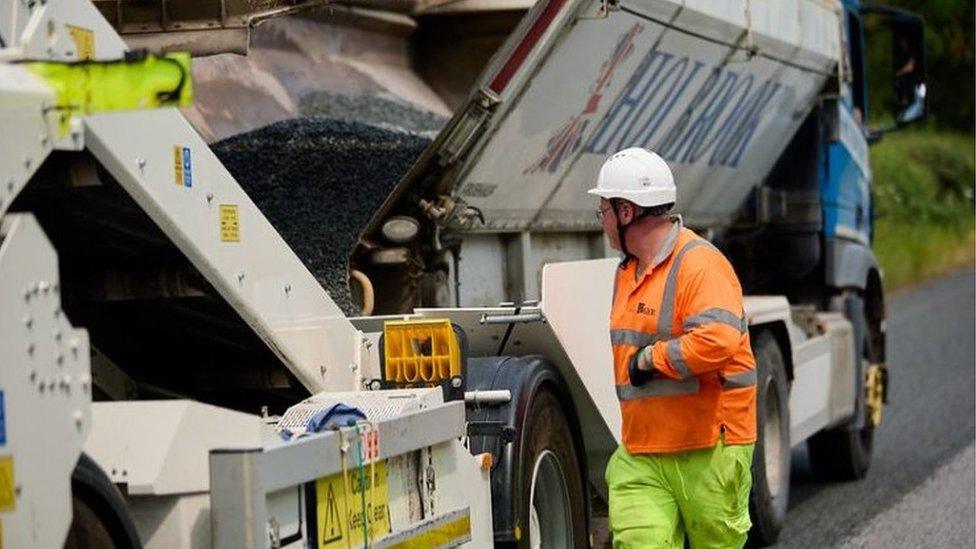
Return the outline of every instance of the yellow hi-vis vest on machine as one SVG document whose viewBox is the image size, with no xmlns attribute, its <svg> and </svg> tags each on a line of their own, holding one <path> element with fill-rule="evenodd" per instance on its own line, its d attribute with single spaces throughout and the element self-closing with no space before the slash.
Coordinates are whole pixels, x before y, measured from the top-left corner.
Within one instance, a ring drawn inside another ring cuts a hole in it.
<svg viewBox="0 0 976 549">
<path fill-rule="evenodd" d="M 610 326 L 617 391 L 623 419 L 622 440 L 629 453 L 673 452 L 714 446 L 722 434 L 726 444 L 746 444 L 756 441 L 756 370 L 744 313 L 741 287 L 729 261 L 708 242 L 682 226 L 679 218 L 675 223 L 665 244 L 653 263 L 637 276 L 637 260 L 631 260 L 616 273 Z M 628 368 L 636 353 L 646 346 L 651 346 L 654 374 L 650 380 L 639 386 L 631 385 Z"/>
</svg>

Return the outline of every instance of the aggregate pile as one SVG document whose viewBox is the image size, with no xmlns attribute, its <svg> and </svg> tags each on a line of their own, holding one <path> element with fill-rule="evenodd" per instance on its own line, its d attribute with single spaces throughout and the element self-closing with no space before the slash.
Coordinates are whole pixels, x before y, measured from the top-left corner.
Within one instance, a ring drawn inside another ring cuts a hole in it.
<svg viewBox="0 0 976 549">
<path fill-rule="evenodd" d="M 348 119 L 336 119 L 334 111 L 331 117 L 313 116 L 282 121 L 253 131 L 228 138 L 213 145 L 212 149 L 286 241 L 345 313 L 351 315 L 360 314 L 350 295 L 348 283 L 348 258 L 362 231 L 386 197 L 431 141 L 429 136 L 402 130 L 403 124 L 393 119 L 381 127 L 354 121 L 356 112 L 348 113 Z"/>
<path fill-rule="evenodd" d="M 314 91 L 305 95 L 299 100 L 298 107 L 302 116 L 322 116 L 374 125 L 381 127 L 422 134 L 432 137 L 443 127 L 448 119 L 435 113 L 420 109 L 393 96 L 381 93 L 366 93 L 350 95 L 320 91 Z"/>
</svg>

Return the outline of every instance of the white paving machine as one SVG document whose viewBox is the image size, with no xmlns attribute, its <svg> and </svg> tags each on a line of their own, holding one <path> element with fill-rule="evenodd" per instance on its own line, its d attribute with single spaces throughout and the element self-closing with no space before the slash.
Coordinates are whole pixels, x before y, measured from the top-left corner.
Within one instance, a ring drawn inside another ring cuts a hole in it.
<svg viewBox="0 0 976 549">
<path fill-rule="evenodd" d="M 751 509 L 758 543 L 775 541 L 787 509 L 791 447 L 807 442 L 815 469 L 839 479 L 864 476 L 885 393 L 883 301 L 880 273 L 872 255 L 867 143 L 925 113 L 921 20 L 904 11 L 876 10 L 892 34 L 897 106 L 891 128 L 869 129 L 861 24 L 870 11 L 854 1 L 802 0 L 293 1 L 0 0 L 0 547 L 565 547 L 598 544 L 607 493 L 602 471 L 620 436 L 607 323 L 615 259 L 603 240 L 584 191 L 603 158 L 623 146 L 652 146 L 674 166 L 684 220 L 727 252 L 745 284 L 748 322 L 759 366 L 759 432 Z M 380 207 L 349 256 L 361 296 L 376 314 L 349 319 L 211 150 L 207 142 L 293 115 L 295 87 L 307 91 L 325 73 L 329 89 L 395 89 L 403 99 L 452 117 Z M 289 20 L 302 38 L 343 49 L 342 64 L 318 54 L 303 74 L 288 48 L 262 48 L 261 32 L 284 34 Z M 353 43 L 426 54 L 424 64 L 350 47 Z M 290 68 L 278 73 L 253 64 L 262 55 Z M 490 27 L 467 42 L 448 30 Z M 189 53 L 199 56 L 205 77 L 197 81 Z M 368 86 L 347 68 L 371 75 Z"/>
</svg>

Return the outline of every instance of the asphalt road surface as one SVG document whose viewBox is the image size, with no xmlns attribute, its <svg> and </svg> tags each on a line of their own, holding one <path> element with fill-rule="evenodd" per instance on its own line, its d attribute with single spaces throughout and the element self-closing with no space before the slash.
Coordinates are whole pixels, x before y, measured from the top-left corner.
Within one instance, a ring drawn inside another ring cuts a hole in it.
<svg viewBox="0 0 976 549">
<path fill-rule="evenodd" d="M 976 496 L 973 447 L 976 430 L 976 357 L 974 307 L 976 300 L 973 270 L 965 270 L 888 297 L 888 362 L 890 374 L 889 402 L 880 431 L 876 433 L 873 463 L 866 479 L 848 483 L 823 483 L 811 476 L 803 447 L 794 450 L 790 511 L 778 547 L 973 547 L 976 542 Z"/>
</svg>

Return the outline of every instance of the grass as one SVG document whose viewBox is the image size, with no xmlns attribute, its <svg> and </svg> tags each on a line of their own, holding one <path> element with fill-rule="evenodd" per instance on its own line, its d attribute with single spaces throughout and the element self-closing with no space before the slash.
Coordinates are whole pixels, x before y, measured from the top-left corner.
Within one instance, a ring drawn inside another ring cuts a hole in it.
<svg viewBox="0 0 976 549">
<path fill-rule="evenodd" d="M 972 265 L 976 256 L 973 249 L 976 244 L 972 230 L 965 234 L 954 228 L 941 226 L 937 224 L 926 224 L 920 227 L 899 226 L 879 221 L 876 228 L 875 250 L 884 273 L 884 283 L 887 290 L 893 290 L 916 283 L 936 275 L 942 274 L 964 265 Z"/>
<path fill-rule="evenodd" d="M 976 140 L 970 135 L 921 130 L 890 134 L 871 148 L 871 160 L 874 177 L 875 204 L 877 215 L 874 248 L 884 272 L 886 289 L 897 289 L 964 265 L 973 265 L 976 258 L 976 218 L 974 214 L 974 181 L 976 177 Z"/>
</svg>

